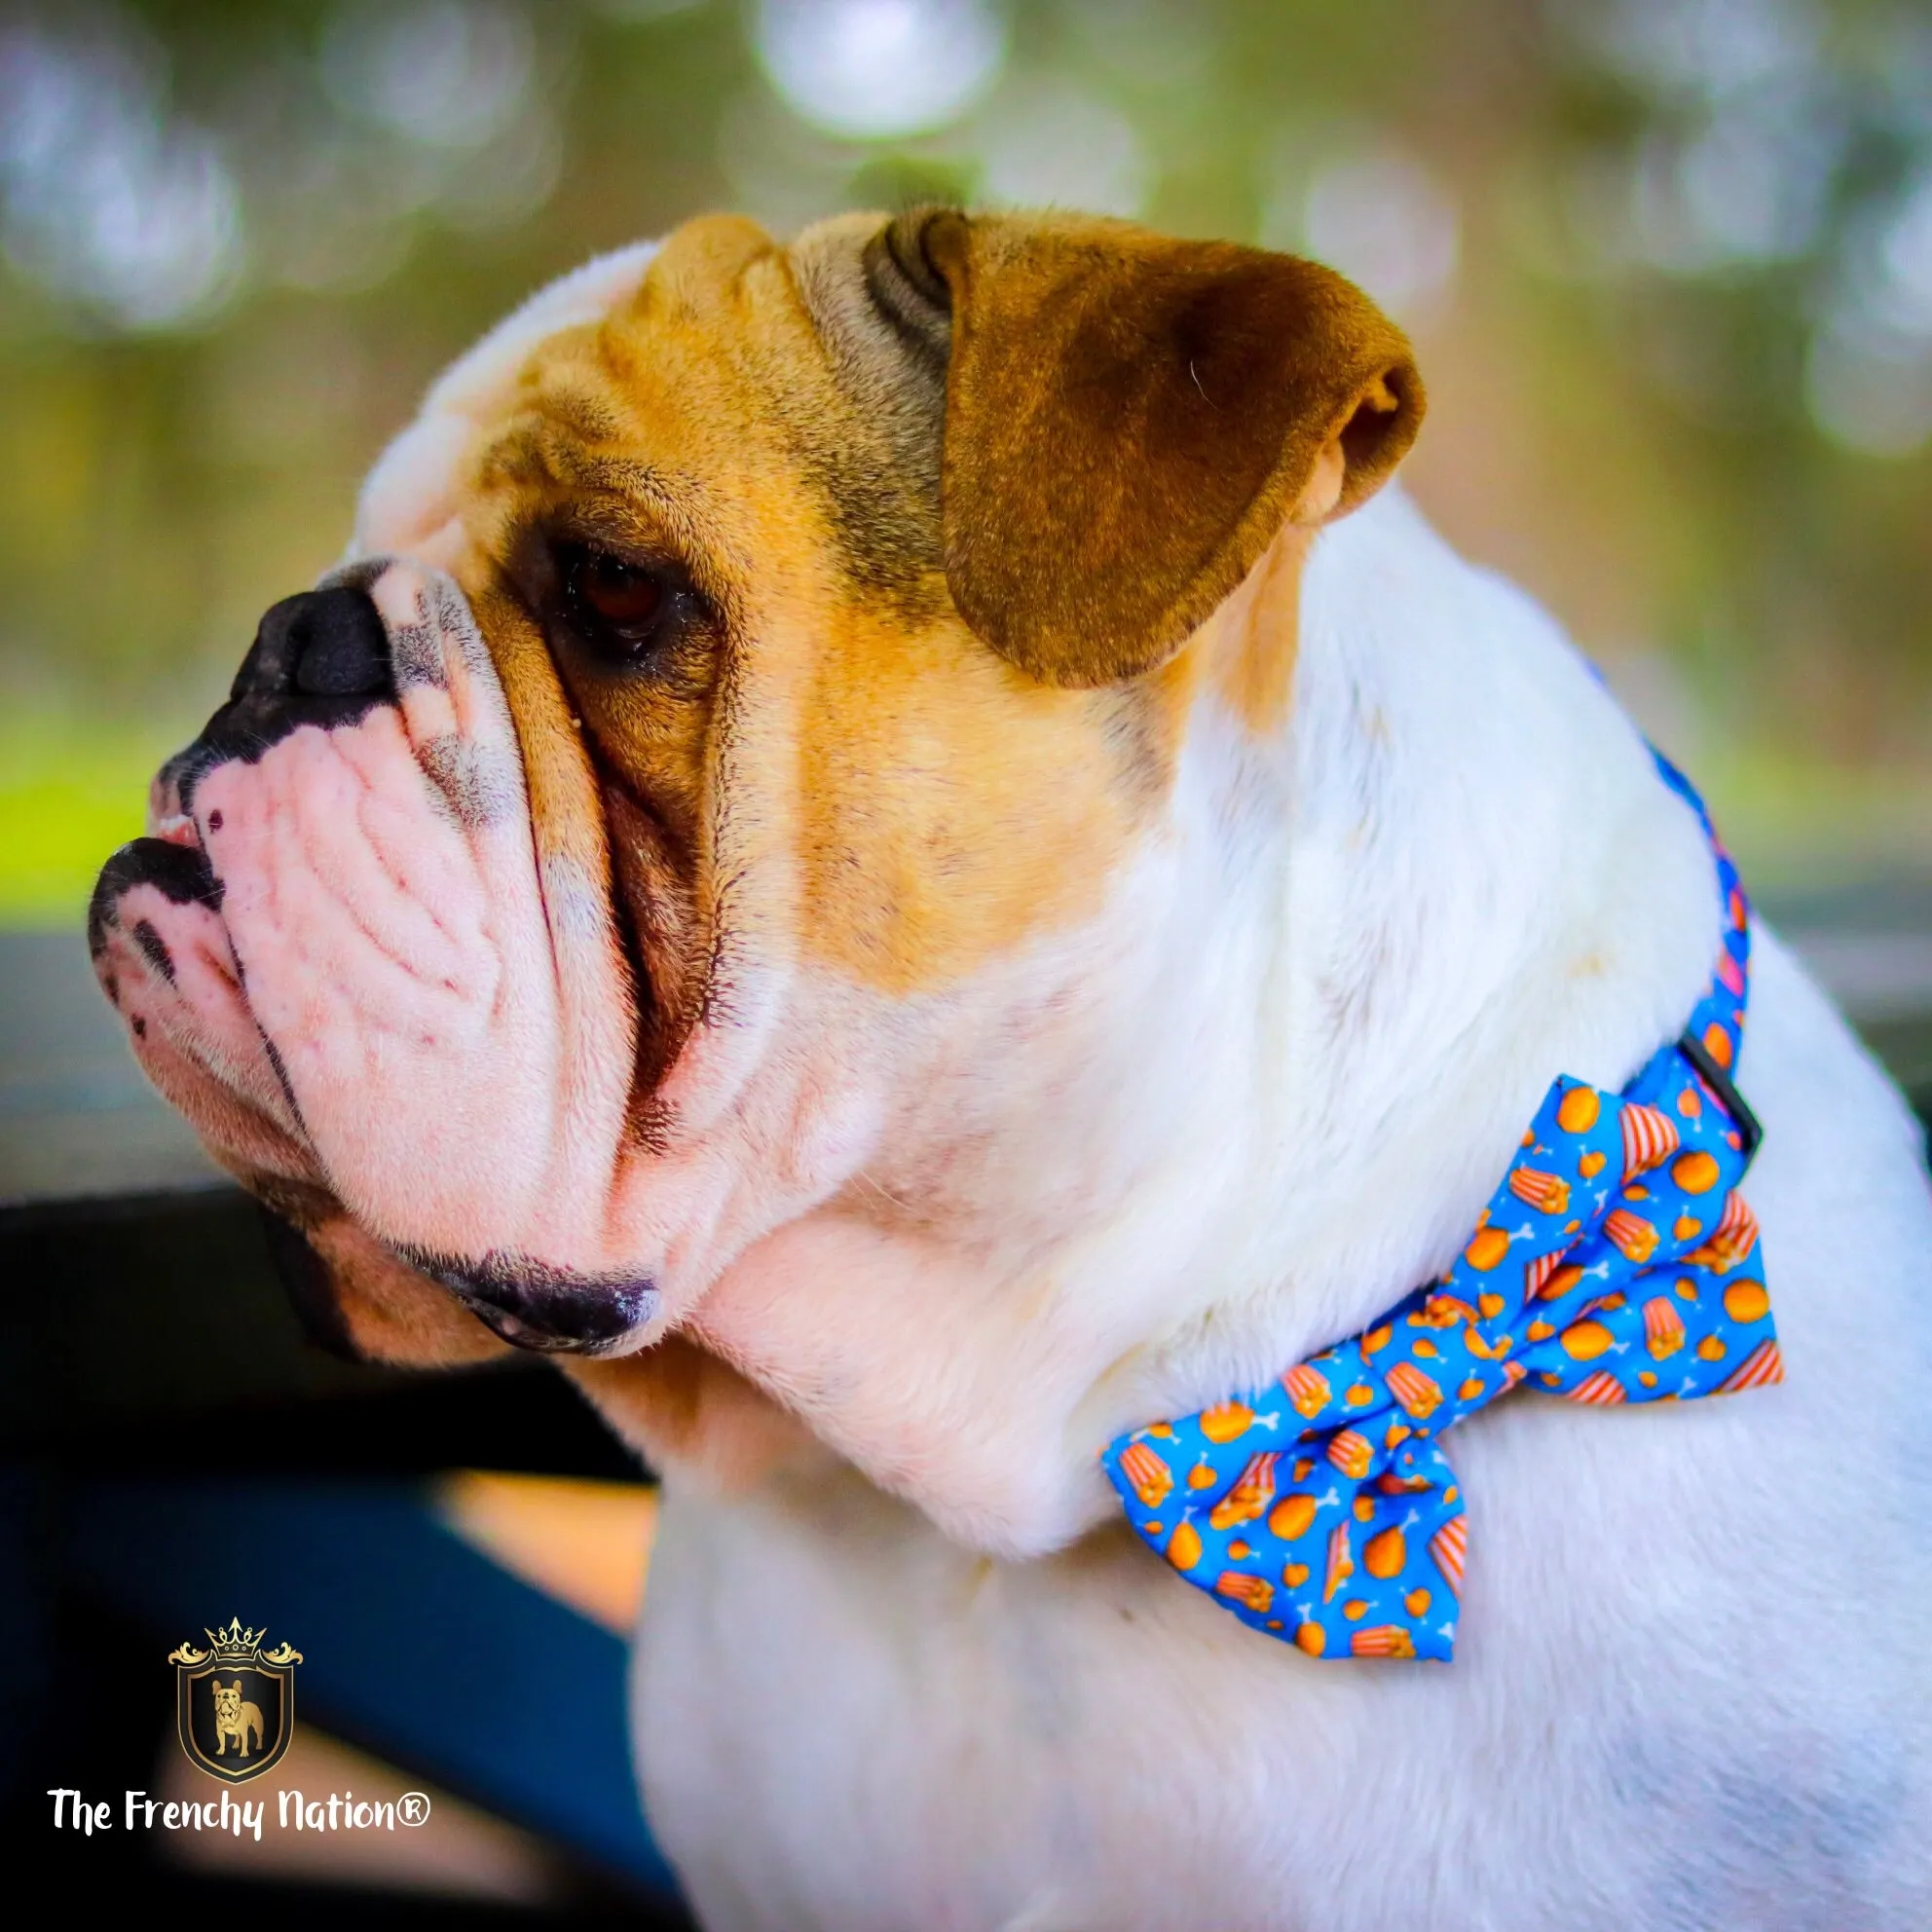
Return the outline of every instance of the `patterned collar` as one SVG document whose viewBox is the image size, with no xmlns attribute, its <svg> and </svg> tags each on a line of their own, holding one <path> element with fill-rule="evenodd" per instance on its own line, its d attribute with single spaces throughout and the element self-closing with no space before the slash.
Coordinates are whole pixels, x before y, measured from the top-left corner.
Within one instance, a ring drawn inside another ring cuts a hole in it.
<svg viewBox="0 0 1932 1932">
<path fill-rule="evenodd" d="M 1748 988 L 1749 910 L 1734 869 L 1691 786 L 1657 754 L 1660 775 L 1694 810 L 1714 850 L 1726 929 L 1714 978 L 1678 1041 L 1661 1049 L 1618 1095 L 1563 1075 L 1553 1084 L 1462 1254 L 1440 1279 L 1417 1288 L 1370 1327 L 1294 1366 L 1267 1389 L 1117 1437 L 1101 1456 L 1134 1529 L 1181 1575 L 1245 1622 L 1319 1657 L 1451 1659 L 1468 1539 L 1463 1494 L 1438 1439 L 1454 1425 L 1525 1384 L 1589 1406 L 1687 1399 L 1758 1388 L 1783 1379 L 1752 1211 L 1736 1192 L 1761 1130 L 1728 1077 L 1738 1059 Z"/>
</svg>

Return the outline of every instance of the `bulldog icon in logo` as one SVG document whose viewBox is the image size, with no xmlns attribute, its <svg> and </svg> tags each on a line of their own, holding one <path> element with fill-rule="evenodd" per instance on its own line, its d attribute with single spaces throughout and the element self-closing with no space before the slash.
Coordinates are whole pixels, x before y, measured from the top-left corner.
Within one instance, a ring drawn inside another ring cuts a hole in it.
<svg viewBox="0 0 1932 1932">
<path fill-rule="evenodd" d="M 216 1756 L 224 1756 L 228 1742 L 232 1739 L 237 1743 L 242 1760 L 245 1760 L 249 1753 L 249 1738 L 252 1733 L 258 1752 L 263 1740 L 263 1722 L 259 1705 L 242 1699 L 241 1679 L 225 1687 L 217 1677 L 213 1682 L 217 1740 Z"/>
<path fill-rule="evenodd" d="M 264 1649 L 267 1633 L 232 1620 L 227 1627 L 204 1631 L 206 1649 L 185 1642 L 168 1654 L 176 1668 L 178 1732 L 183 1751 L 199 1768 L 231 1784 L 254 1778 L 279 1762 L 294 1733 L 293 1672 L 303 1655 L 284 1641 L 272 1650 Z"/>
</svg>

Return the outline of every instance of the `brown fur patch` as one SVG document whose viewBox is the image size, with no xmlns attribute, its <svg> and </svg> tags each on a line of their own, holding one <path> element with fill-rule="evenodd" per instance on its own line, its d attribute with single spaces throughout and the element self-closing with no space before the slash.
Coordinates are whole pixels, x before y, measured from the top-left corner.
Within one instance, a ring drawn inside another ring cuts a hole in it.
<svg viewBox="0 0 1932 1932">
<path fill-rule="evenodd" d="M 856 612 L 814 650 L 799 728 L 799 841 L 817 950 L 867 984 L 900 994 L 964 976 L 1035 934 L 1075 923 L 1096 910 L 1156 788 L 1149 778 L 1161 750 L 1139 730 L 1141 706 L 1104 692 L 1068 692 L 1040 686 L 997 657 L 956 617 L 911 633 Z"/>
<path fill-rule="evenodd" d="M 839 406 L 828 409 L 816 384 L 798 396 L 781 387 L 775 398 L 816 486 L 830 507 L 847 570 L 856 582 L 889 592 L 914 623 L 937 616 L 947 604 L 940 578 L 944 562 L 940 512 L 941 456 L 946 411 L 945 330 L 917 331 L 878 301 L 873 266 L 881 234 L 878 217 L 860 214 L 821 224 L 801 236 L 789 252 L 795 285 L 825 355 Z"/>
<path fill-rule="evenodd" d="M 725 916 L 780 919 L 806 955 L 894 995 L 942 985 L 1092 913 L 1166 794 L 1190 707 L 1207 681 L 1254 731 L 1280 728 L 1292 677 L 1295 581 L 1306 541 L 1275 540 L 1330 451 L 1342 509 L 1378 481 L 1412 434 L 1421 395 L 1401 339 L 1349 285 L 1314 266 L 1245 249 L 1168 242 L 1114 223 L 942 214 L 886 227 L 881 217 L 840 217 L 782 249 L 737 219 L 697 221 L 671 238 L 629 304 L 595 327 L 560 332 L 531 356 L 512 408 L 479 448 L 463 514 L 474 548 L 463 575 L 510 692 L 542 842 L 623 902 L 650 987 L 640 1072 L 645 1093 L 707 1001 Z M 673 556 L 706 597 L 716 627 L 676 675 L 612 676 L 576 659 L 545 613 L 534 554 L 561 531 L 627 553 Z M 1240 595 L 1189 650 L 1174 648 L 1239 585 Z M 783 873 L 797 897 L 779 905 L 761 880 Z"/>
<path fill-rule="evenodd" d="M 444 1289 L 391 1254 L 331 1203 L 326 1212 L 307 1212 L 295 1226 L 324 1276 L 340 1333 L 355 1356 L 366 1361 L 412 1366 L 452 1366 L 502 1356 L 509 1349 Z M 284 1195 L 277 1209 L 285 1213 L 288 1203 Z"/>
<path fill-rule="evenodd" d="M 643 1086 L 662 1067 L 705 999 L 721 898 L 762 863 L 796 861 L 801 890 L 795 916 L 805 951 L 867 983 L 899 991 L 940 983 L 1089 910 L 1151 790 L 1142 743 L 1122 748 L 1112 694 L 1054 692 L 1015 673 L 950 613 L 937 556 L 934 450 L 918 475 L 908 422 L 869 418 L 896 353 L 889 339 L 859 352 L 831 347 L 788 255 L 750 249 L 734 222 L 724 249 L 684 230 L 653 265 L 635 302 L 596 329 L 569 331 L 540 346 L 518 387 L 516 411 L 478 450 L 463 516 L 474 548 L 461 573 L 503 678 L 528 762 L 539 841 L 616 882 L 650 984 Z M 620 550 L 676 556 L 719 614 L 709 663 L 677 678 L 608 675 L 575 657 L 542 620 L 541 545 L 556 531 Z M 822 240 L 806 263 L 820 306 L 857 300 L 861 235 L 852 231 Z M 838 483 L 844 464 L 874 467 L 885 481 L 855 502 Z M 610 855 L 597 836 L 608 821 L 619 843 Z M 877 541 L 867 568 L 852 553 Z"/>
<path fill-rule="evenodd" d="M 1298 650 L 1302 572 L 1314 532 L 1291 526 L 1282 531 L 1219 613 L 1213 674 L 1218 694 L 1254 737 L 1274 736 L 1286 723 Z"/>
</svg>

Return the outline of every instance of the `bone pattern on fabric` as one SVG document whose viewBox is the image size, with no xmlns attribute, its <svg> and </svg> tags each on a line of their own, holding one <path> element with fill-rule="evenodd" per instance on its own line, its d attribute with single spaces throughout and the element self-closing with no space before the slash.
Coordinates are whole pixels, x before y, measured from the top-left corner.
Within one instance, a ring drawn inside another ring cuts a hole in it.
<svg viewBox="0 0 1932 1932">
<path fill-rule="evenodd" d="M 1694 810 L 1714 852 L 1726 924 L 1717 970 L 1678 1044 L 1663 1047 L 1617 1096 L 1564 1075 L 1553 1084 L 1462 1254 L 1439 1281 L 1420 1286 L 1368 1329 L 1288 1369 L 1274 1386 L 1116 1438 L 1101 1458 L 1135 1531 L 1184 1577 L 1245 1622 L 1317 1657 L 1452 1659 L 1468 1542 L 1464 1495 L 1438 1438 L 1458 1422 L 1523 1386 L 1598 1407 L 1744 1392 L 1783 1380 L 1782 1359 L 1763 1277 L 1756 1218 L 1736 1190 L 1755 1148 L 1756 1123 L 1736 1116 L 1727 1071 L 1738 1061 L 1749 983 L 1749 910 L 1735 869 L 1690 785 L 1657 754 L 1659 774 Z"/>
</svg>

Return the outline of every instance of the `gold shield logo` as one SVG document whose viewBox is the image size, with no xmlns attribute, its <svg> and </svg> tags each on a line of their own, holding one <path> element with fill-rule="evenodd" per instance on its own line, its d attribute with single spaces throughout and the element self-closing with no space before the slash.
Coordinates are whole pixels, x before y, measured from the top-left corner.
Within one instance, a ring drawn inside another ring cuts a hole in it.
<svg viewBox="0 0 1932 1932">
<path fill-rule="evenodd" d="M 199 1768 L 231 1784 L 245 1781 L 271 1768 L 285 1753 L 294 1731 L 293 1674 L 303 1655 L 284 1641 L 272 1650 L 263 1649 L 268 1632 L 243 1626 L 234 1617 L 225 1629 L 204 1630 L 207 1649 L 183 1642 L 167 1657 L 176 1667 L 178 1735 L 184 1752 Z"/>
</svg>

